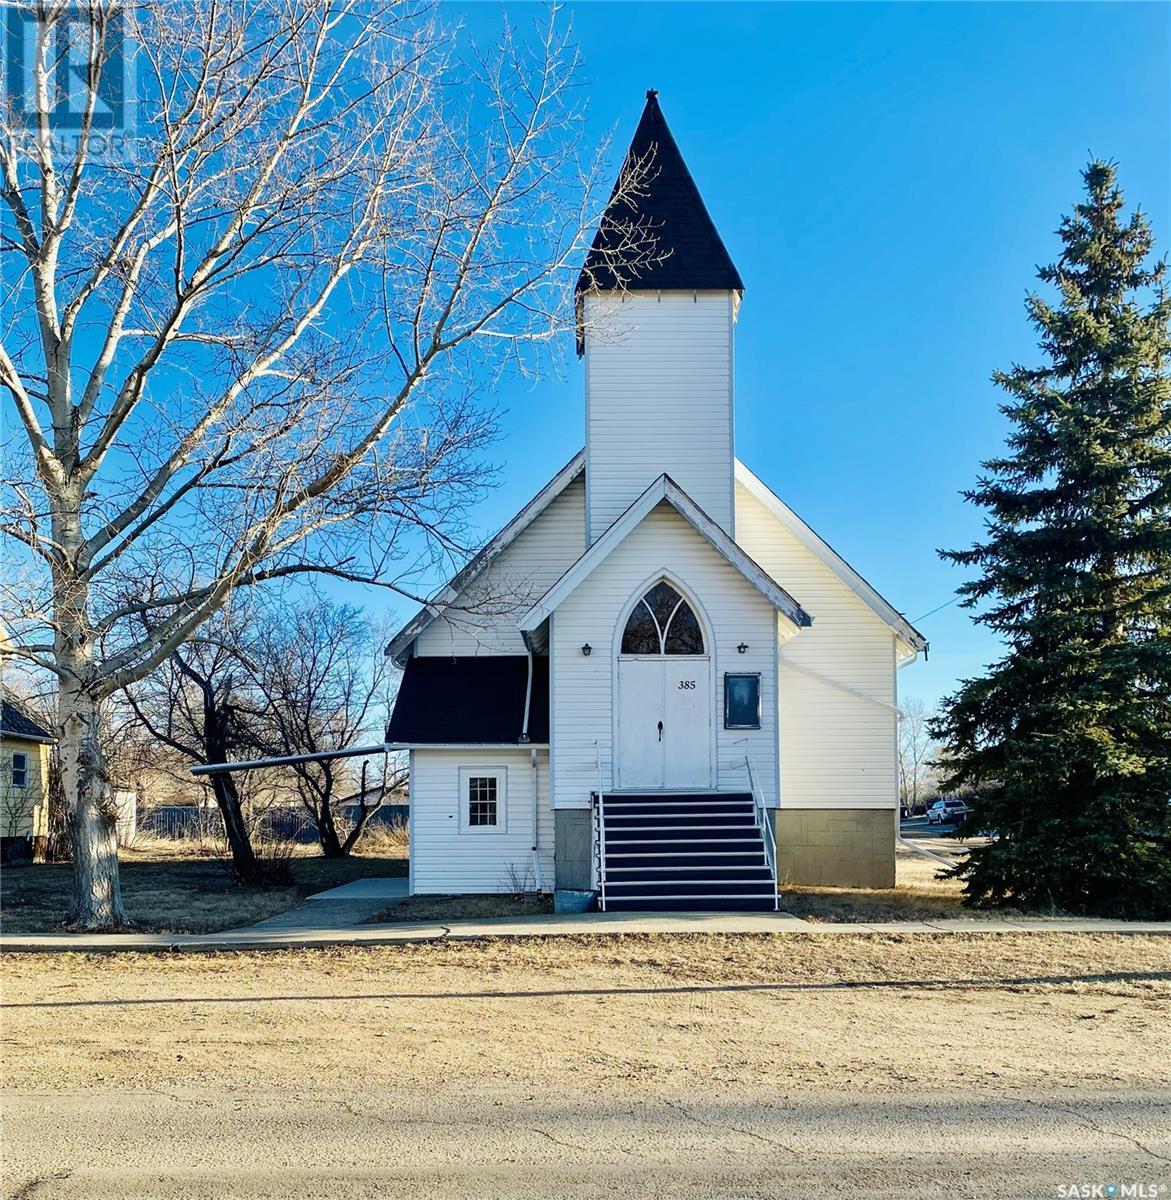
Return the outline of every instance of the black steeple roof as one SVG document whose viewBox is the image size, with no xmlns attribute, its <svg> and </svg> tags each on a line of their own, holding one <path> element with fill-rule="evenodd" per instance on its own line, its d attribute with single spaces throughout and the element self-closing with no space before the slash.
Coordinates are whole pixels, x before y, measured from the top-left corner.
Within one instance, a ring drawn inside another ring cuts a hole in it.
<svg viewBox="0 0 1171 1200">
<path fill-rule="evenodd" d="M 578 294 L 588 290 L 743 290 L 743 283 L 716 229 L 665 120 L 655 90 L 650 90 L 628 154 L 577 284 Z"/>
</svg>

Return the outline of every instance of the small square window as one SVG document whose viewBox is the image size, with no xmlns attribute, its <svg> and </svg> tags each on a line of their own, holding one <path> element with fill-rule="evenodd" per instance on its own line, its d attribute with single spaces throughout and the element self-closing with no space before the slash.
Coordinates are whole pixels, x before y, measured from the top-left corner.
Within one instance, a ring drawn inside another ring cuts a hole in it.
<svg viewBox="0 0 1171 1200">
<path fill-rule="evenodd" d="M 761 728 L 760 703 L 760 673 L 746 674 L 725 674 L 724 679 L 725 705 L 724 724 L 726 729 L 757 729 Z"/>
<path fill-rule="evenodd" d="M 459 827 L 461 832 L 476 835 L 503 834 L 507 832 L 507 767 L 493 765 L 461 768 L 459 772 Z"/>
<path fill-rule="evenodd" d="M 496 826 L 498 822 L 498 782 L 496 776 L 472 776 L 468 780 L 468 827 Z"/>
<path fill-rule="evenodd" d="M 14 753 L 12 757 L 12 786 L 18 788 L 26 788 L 28 781 L 28 758 L 26 753 Z"/>
</svg>

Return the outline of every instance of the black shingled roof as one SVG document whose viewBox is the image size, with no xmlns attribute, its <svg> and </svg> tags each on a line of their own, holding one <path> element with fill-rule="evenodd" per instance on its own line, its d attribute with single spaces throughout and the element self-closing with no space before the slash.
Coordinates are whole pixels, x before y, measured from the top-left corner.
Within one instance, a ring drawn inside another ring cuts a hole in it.
<svg viewBox="0 0 1171 1200">
<path fill-rule="evenodd" d="M 529 660 L 524 655 L 468 657 L 412 657 L 407 661 L 386 735 L 388 742 L 398 744 L 518 744 L 522 733 Z M 531 743 L 547 743 L 549 738 L 549 674 L 547 657 L 534 658 L 534 674 L 528 734 Z"/>
<path fill-rule="evenodd" d="M 20 704 L 4 696 L 0 701 L 0 734 L 46 742 L 55 740 L 50 733 L 28 714 Z"/>
<path fill-rule="evenodd" d="M 576 290 L 654 289 L 743 291 L 743 283 L 716 229 L 661 111 L 655 90 L 647 92 L 647 102 L 607 209 L 579 278 Z M 625 178 L 640 166 L 647 173 L 636 188 L 638 194 L 614 199 Z M 637 249 L 625 249 L 634 230 Z"/>
</svg>

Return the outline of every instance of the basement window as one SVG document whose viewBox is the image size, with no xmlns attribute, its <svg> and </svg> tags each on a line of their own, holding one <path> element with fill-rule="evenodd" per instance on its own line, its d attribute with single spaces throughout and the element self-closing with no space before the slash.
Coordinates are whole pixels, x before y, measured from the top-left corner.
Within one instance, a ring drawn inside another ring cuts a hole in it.
<svg viewBox="0 0 1171 1200">
<path fill-rule="evenodd" d="M 760 704 L 760 673 L 724 674 L 724 728 L 729 729 L 761 729 Z"/>
<path fill-rule="evenodd" d="M 472 833 L 485 833 L 504 832 L 506 812 L 506 770 L 502 768 L 465 768 L 460 771 L 461 813 L 461 830 Z"/>
<path fill-rule="evenodd" d="M 12 754 L 12 787 L 17 788 L 26 788 L 28 781 L 28 758 L 26 753 L 17 752 Z"/>
</svg>

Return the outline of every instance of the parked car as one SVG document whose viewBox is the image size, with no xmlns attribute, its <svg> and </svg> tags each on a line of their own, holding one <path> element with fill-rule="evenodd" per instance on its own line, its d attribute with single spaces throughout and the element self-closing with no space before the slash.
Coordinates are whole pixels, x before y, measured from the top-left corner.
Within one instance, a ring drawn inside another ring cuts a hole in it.
<svg viewBox="0 0 1171 1200">
<path fill-rule="evenodd" d="M 970 814 L 971 810 L 963 800 L 953 797 L 946 797 L 937 801 L 929 808 L 927 813 L 929 824 L 957 823 L 965 818 Z"/>
</svg>

